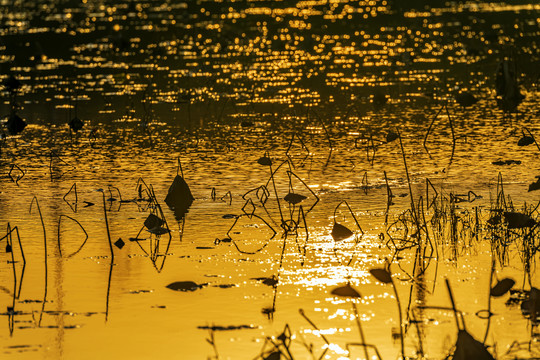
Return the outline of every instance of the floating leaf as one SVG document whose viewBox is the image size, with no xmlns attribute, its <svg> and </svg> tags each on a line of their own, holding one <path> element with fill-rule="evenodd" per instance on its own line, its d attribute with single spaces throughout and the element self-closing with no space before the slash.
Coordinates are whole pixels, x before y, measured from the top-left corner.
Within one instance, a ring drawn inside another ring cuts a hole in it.
<svg viewBox="0 0 540 360">
<path fill-rule="evenodd" d="M 390 131 L 386 136 L 386 140 L 388 143 L 393 141 L 397 139 L 398 139 L 399 135 L 397 133 Z"/>
<path fill-rule="evenodd" d="M 505 294 L 514 286 L 515 282 L 513 279 L 507 278 L 505 278 L 499 281 L 498 281 L 496 285 L 491 289 L 490 294 L 491 296 L 495 297 L 499 297 L 504 295 Z"/>
<path fill-rule="evenodd" d="M 478 100 L 474 95 L 468 92 L 463 92 L 455 95 L 455 98 L 459 105 L 463 106 L 464 107 L 468 107 L 474 105 Z"/>
<path fill-rule="evenodd" d="M 149 214 L 144 223 L 144 226 L 148 229 L 150 230 L 154 228 L 160 227 L 164 222 L 162 219 L 157 216 L 153 214 Z"/>
<path fill-rule="evenodd" d="M 351 230 L 344 226 L 338 223 L 334 223 L 333 229 L 332 230 L 331 235 L 335 242 L 336 241 L 341 241 L 346 239 L 354 235 L 354 234 Z"/>
<path fill-rule="evenodd" d="M 303 195 L 294 193 L 288 193 L 284 198 L 284 200 L 291 204 L 295 205 L 306 199 L 307 197 Z"/>
<path fill-rule="evenodd" d="M 272 162 L 270 158 L 266 156 L 262 156 L 264 157 L 261 157 L 257 160 L 258 164 L 265 166 L 271 166 L 272 164 Z"/>
<path fill-rule="evenodd" d="M 391 275 L 387 270 L 379 268 L 375 268 L 369 270 L 372 275 L 378 280 L 384 283 L 391 283 L 392 281 Z"/>
<path fill-rule="evenodd" d="M 77 117 L 75 117 L 71 120 L 70 120 L 68 124 L 72 131 L 77 132 L 82 129 L 84 124 L 82 120 Z"/>
<path fill-rule="evenodd" d="M 187 183 L 180 175 L 176 175 L 176 176 L 168 191 L 168 193 L 165 199 L 166 204 L 174 211 L 176 217 L 180 218 L 186 213 L 188 209 L 191 205 L 194 200 L 194 198 Z"/>
<path fill-rule="evenodd" d="M 226 331 L 235 330 L 250 329 L 254 329 L 258 328 L 252 325 L 238 325 L 220 326 L 214 325 L 210 326 L 206 325 L 208 326 L 198 326 L 197 328 L 199 329 L 217 331 Z"/>
<path fill-rule="evenodd" d="M 346 285 L 335 288 L 331 291 L 331 294 L 344 297 L 360 298 L 361 297 L 360 293 L 356 290 L 348 283 Z"/>
<path fill-rule="evenodd" d="M 524 135 L 518 142 L 517 146 L 526 146 L 534 143 L 535 142 L 533 137 Z"/>
<path fill-rule="evenodd" d="M 277 285 L 278 281 L 278 278 L 275 276 L 271 276 L 273 277 L 266 277 L 252 278 L 253 280 L 257 280 L 262 282 L 264 284 L 269 286 L 273 286 Z"/>
<path fill-rule="evenodd" d="M 194 291 L 201 288 L 201 287 L 205 285 L 206 284 L 196 284 L 195 282 L 191 281 L 177 281 L 179 282 L 174 282 L 166 286 L 168 288 L 172 290 L 179 291 Z"/>
<path fill-rule="evenodd" d="M 472 359 L 477 360 L 494 360 L 493 356 L 489 353 L 484 345 L 480 342 L 474 339 L 467 331 L 463 330 L 459 330 L 458 334 L 458 338 L 456 344 L 454 353 L 452 359 L 455 360 L 468 360 Z"/>
<path fill-rule="evenodd" d="M 526 228 L 536 225 L 536 221 L 526 214 L 517 212 L 504 212 L 504 217 L 509 229 L 513 229 Z"/>
<path fill-rule="evenodd" d="M 120 249 L 122 249 L 124 247 L 125 243 L 120 237 L 114 244 L 114 245 Z"/>
<path fill-rule="evenodd" d="M 24 129 L 27 125 L 25 121 L 16 114 L 12 113 L 9 117 L 8 122 L 7 120 L 6 126 L 8 130 L 11 135 L 16 135 L 24 130 Z"/>
<path fill-rule="evenodd" d="M 529 185 L 529 189 L 528 190 L 529 192 L 532 191 L 540 189 L 540 177 L 538 177 L 538 179 L 536 181 Z"/>
</svg>

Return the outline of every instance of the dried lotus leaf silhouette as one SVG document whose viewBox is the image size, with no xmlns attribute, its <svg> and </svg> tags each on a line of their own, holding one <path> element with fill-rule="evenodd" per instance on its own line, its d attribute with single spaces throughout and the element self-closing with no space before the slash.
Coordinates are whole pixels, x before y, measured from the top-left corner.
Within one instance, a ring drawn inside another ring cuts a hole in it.
<svg viewBox="0 0 540 360">
<path fill-rule="evenodd" d="M 533 137 L 525 135 L 523 135 L 519 140 L 517 144 L 518 146 L 523 147 L 521 146 L 526 146 L 534 143 L 535 141 Z"/>
<path fill-rule="evenodd" d="M 176 175 L 168 191 L 168 193 L 165 199 L 165 202 L 174 213 L 176 218 L 179 219 L 186 214 L 189 208 L 193 202 L 194 198 L 192 194 L 188 185 L 182 176 Z"/>
<path fill-rule="evenodd" d="M 369 271 L 375 278 L 381 282 L 388 284 L 388 283 L 392 283 L 392 280 L 390 272 L 385 269 L 377 268 L 373 268 L 375 269 L 370 269 Z"/>
<path fill-rule="evenodd" d="M 20 133 L 24 130 L 27 125 L 27 123 L 20 117 L 15 113 L 12 113 L 9 117 L 8 122 L 7 120 L 6 126 L 10 135 L 16 135 Z"/>
<path fill-rule="evenodd" d="M 389 131 L 386 136 L 386 141 L 387 143 L 392 142 L 399 138 L 399 135 L 396 133 L 392 131 Z"/>
<path fill-rule="evenodd" d="M 537 176 L 537 180 L 529 185 L 528 192 L 540 189 L 540 176 Z"/>
<path fill-rule="evenodd" d="M 81 130 L 82 130 L 83 126 L 84 126 L 84 122 L 80 119 L 78 117 L 74 117 L 74 118 L 70 120 L 68 124 L 71 130 L 75 132 L 75 133 Z"/>
<path fill-rule="evenodd" d="M 493 356 L 488 352 L 486 348 L 482 343 L 475 339 L 465 330 L 458 330 L 458 336 L 457 341 L 455 346 L 455 350 L 452 359 L 455 360 L 468 360 L 472 359 L 479 360 L 494 360 Z"/>
<path fill-rule="evenodd" d="M 338 223 L 334 223 L 331 234 L 332 238 L 337 242 L 342 241 L 353 236 L 354 234 L 351 230 L 346 227 L 345 226 Z"/>
<path fill-rule="evenodd" d="M 265 166 L 270 166 L 272 165 L 272 161 L 267 151 L 264 155 L 257 160 L 258 164 Z"/>
<path fill-rule="evenodd" d="M 364 233 L 353 212 L 347 201 L 343 201 L 337 205 L 334 211 L 334 223 L 331 234 L 334 241 L 342 241 L 354 235 L 354 232 L 345 226 L 337 222 L 336 218 L 338 209 L 342 204 L 346 205 L 356 225 L 362 236 Z"/>
<path fill-rule="evenodd" d="M 478 99 L 471 93 L 467 91 L 463 91 L 454 95 L 456 102 L 460 105 L 464 107 L 469 107 L 477 103 Z"/>
<path fill-rule="evenodd" d="M 343 297 L 357 298 L 361 298 L 361 294 L 348 283 L 346 285 L 340 286 L 331 290 L 331 294 Z"/>
<path fill-rule="evenodd" d="M 505 294 L 514 286 L 515 282 L 513 279 L 507 278 L 505 278 L 499 281 L 498 281 L 496 285 L 491 289 L 490 294 L 493 297 L 499 297 L 504 295 Z"/>
<path fill-rule="evenodd" d="M 307 197 L 303 195 L 291 192 L 284 197 L 284 199 L 285 201 L 293 205 L 299 204 L 301 202 L 306 199 L 307 199 Z"/>
<path fill-rule="evenodd" d="M 166 287 L 172 290 L 177 291 L 187 292 L 188 291 L 194 291 L 199 289 L 206 285 L 207 284 L 198 284 L 192 281 L 179 281 L 168 284 Z"/>
</svg>

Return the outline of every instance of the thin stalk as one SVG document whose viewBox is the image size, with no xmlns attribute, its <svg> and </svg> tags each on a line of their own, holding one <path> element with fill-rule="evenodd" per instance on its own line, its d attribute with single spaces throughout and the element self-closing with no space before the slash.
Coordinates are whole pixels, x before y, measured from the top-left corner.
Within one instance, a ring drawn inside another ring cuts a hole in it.
<svg viewBox="0 0 540 360">
<path fill-rule="evenodd" d="M 109 273 L 107 291 L 106 300 L 106 304 L 105 321 L 108 321 L 109 305 L 110 289 L 111 285 L 112 273 L 114 262 L 114 255 L 113 246 L 110 234 L 109 226 L 108 222 L 106 205 L 106 201 L 104 192 L 102 192 L 103 203 L 104 215 L 107 233 L 110 250 L 111 256 L 110 266 Z"/>
<path fill-rule="evenodd" d="M 111 259 L 109 271 L 108 282 L 106 300 L 106 304 L 105 319 L 106 323 L 108 320 L 109 308 L 109 304 L 110 292 L 112 275 L 113 269 L 113 264 L 114 266 L 112 259 Z"/>
<path fill-rule="evenodd" d="M 107 233 L 110 250 L 111 256 L 111 262 L 114 261 L 114 255 L 113 246 L 110 233 L 107 215 L 106 202 L 105 196 L 104 192 L 102 192 L 103 202 L 104 215 Z"/>
<path fill-rule="evenodd" d="M 14 328 L 14 320 L 16 299 L 17 287 L 17 280 L 15 263 L 12 236 L 10 231 L 9 235 L 6 239 L 6 240 L 11 248 L 11 254 L 13 273 L 14 286 L 12 303 L 11 314 L 9 314 L 9 324 L 10 336 L 14 335 L 13 334 Z M 9 225 L 8 223 L 8 230 L 10 230 Z M 8 308 L 8 313 L 10 312 Z"/>
<path fill-rule="evenodd" d="M 270 171 L 270 175 L 274 190 L 278 207 L 280 213 L 281 221 L 282 225 L 284 223 L 284 219 L 282 211 L 280 204 L 279 198 L 274 178 L 274 173 L 272 169 L 272 165 L 269 166 Z M 277 170 L 276 168 L 276 172 L 279 168 L 279 166 Z"/>
<path fill-rule="evenodd" d="M 398 308 L 399 319 L 400 333 L 400 341 L 401 349 L 402 359 L 405 359 L 404 338 L 403 325 L 402 313 L 401 308 L 401 304 L 397 291 L 395 284 L 392 278 L 391 279 L 391 283 L 395 296 Z"/>
<path fill-rule="evenodd" d="M 400 132 L 398 132 L 398 136 L 402 153 L 403 160 L 407 178 L 408 185 L 411 204 L 411 211 L 416 222 L 416 213 L 415 209 L 414 200 L 411 184 L 409 173 L 406 160 L 404 149 L 402 141 L 402 137 Z"/>
<path fill-rule="evenodd" d="M 327 345 L 327 346 L 322 353 L 319 358 L 319 360 L 322 360 L 327 351 L 328 351 L 330 343 L 326 337 L 321 332 L 315 324 L 315 323 L 308 318 L 303 309 L 299 309 L 299 312 L 304 319 L 316 330 L 317 330 L 322 339 L 324 340 Z"/>
<path fill-rule="evenodd" d="M 47 246 L 46 235 L 46 231 L 42 214 L 37 197 L 35 195 L 31 201 L 30 208 L 30 212 L 31 214 L 32 206 L 35 199 L 36 206 L 38 210 L 43 231 L 44 245 L 44 270 L 45 282 L 44 297 L 38 325 L 39 327 L 41 324 L 42 318 L 46 301 L 47 296 L 48 284 L 48 266 L 47 261 L 48 257 Z"/>
<path fill-rule="evenodd" d="M 449 296 L 452 306 L 452 310 L 453 310 L 456 322 L 456 327 L 457 325 L 458 330 L 461 330 L 460 323 L 459 325 L 458 311 L 456 307 L 452 291 L 450 285 L 449 281 L 446 277 L 445 281 L 447 288 Z M 465 325 L 462 317 L 463 327 L 464 329 L 465 327 Z"/>
<path fill-rule="evenodd" d="M 493 279 L 495 264 L 495 259 L 492 259 L 492 260 L 489 285 L 488 292 L 488 310 L 487 308 L 488 315 L 487 324 L 485 333 L 484 338 L 482 343 L 484 344 L 486 343 L 490 327 L 491 319 L 491 286 Z"/>
<path fill-rule="evenodd" d="M 356 303 L 353 299 L 352 304 L 353 310 L 355 314 L 355 318 L 360 335 L 361 340 L 365 355 L 366 359 L 367 360 L 369 360 L 369 356 L 364 334 L 359 317 L 358 311 L 357 308 Z"/>
</svg>

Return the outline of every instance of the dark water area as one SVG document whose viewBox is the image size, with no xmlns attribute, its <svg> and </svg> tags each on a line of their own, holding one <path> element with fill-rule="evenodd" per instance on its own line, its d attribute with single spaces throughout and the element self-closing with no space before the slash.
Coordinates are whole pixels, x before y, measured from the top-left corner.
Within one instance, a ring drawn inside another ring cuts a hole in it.
<svg viewBox="0 0 540 360">
<path fill-rule="evenodd" d="M 535 2 L 363 1 L 10 1 L 0 0 L 0 230 L 0 292 L 0 357 L 8 359 L 366 359 L 447 359 L 527 359 L 540 357 L 540 280 L 536 266 L 540 250 L 538 195 L 539 74 L 540 5 Z M 187 212 L 172 209 L 166 198 L 177 174 L 185 180 L 195 201 L 184 190 L 179 197 Z M 374 345 L 365 352 L 361 341 Z"/>
</svg>

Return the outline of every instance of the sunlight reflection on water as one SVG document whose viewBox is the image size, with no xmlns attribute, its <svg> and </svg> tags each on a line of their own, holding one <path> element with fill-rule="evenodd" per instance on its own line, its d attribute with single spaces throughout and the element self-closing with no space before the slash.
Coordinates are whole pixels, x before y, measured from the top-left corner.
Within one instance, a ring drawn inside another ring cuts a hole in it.
<svg viewBox="0 0 540 360">
<path fill-rule="evenodd" d="M 422 334 L 425 358 L 442 359 L 450 352 L 456 335 L 452 311 L 445 309 L 425 309 L 420 306 L 450 306 L 442 280 L 449 277 L 458 308 L 464 311 L 469 331 L 480 340 L 486 323 L 474 313 L 486 308 L 492 248 L 463 228 L 458 247 L 446 235 L 433 239 L 438 251 L 421 255 L 427 267 L 423 276 L 416 273 L 417 246 L 394 255 L 393 249 L 416 239 L 398 220 L 412 206 L 399 142 L 386 142 L 389 131 L 401 130 L 415 201 L 438 190 L 440 198 L 472 191 L 483 198 L 454 204 L 461 220 L 472 218 L 478 208 L 485 223 L 497 193 L 497 172 L 502 172 L 506 191 L 516 206 L 537 201 L 537 195 L 525 191 L 536 175 L 537 153 L 532 147 L 516 147 L 524 128 L 538 132 L 538 4 L 473 2 L 427 7 L 384 1 L 217 2 L 211 1 L 175 2 L 13 2 L 0 0 L 0 80 L 4 83 L 12 73 L 22 84 L 15 97 L 4 86 L 0 114 L 17 113 L 29 123 L 22 133 L 0 138 L 1 187 L 0 192 L 0 226 L 18 226 L 27 261 L 24 271 L 20 259 L 13 265 L 9 251 L 2 254 L 0 299 L 6 324 L 0 332 L 0 350 L 6 358 L 89 359 L 205 358 L 214 354 L 206 327 L 248 326 L 214 332 L 217 351 L 223 359 L 251 359 L 260 353 L 266 336 L 276 340 L 288 323 L 292 332 L 294 358 L 309 358 L 309 343 L 317 355 L 328 347 L 328 359 L 345 359 L 347 343 L 359 341 L 351 300 L 331 295 L 329 290 L 350 282 L 363 296 L 356 301 L 368 342 L 376 345 L 384 359 L 400 356 L 398 312 L 391 287 L 376 281 L 368 271 L 392 259 L 393 278 L 408 317 L 407 354 L 419 353 L 418 333 Z M 500 359 L 512 341 L 532 338 L 519 306 L 505 306 L 505 300 L 492 299 L 493 324 L 486 343 L 497 343 Z M 518 114 L 505 116 L 495 103 L 493 73 L 504 56 L 517 61 L 525 97 Z M 295 173 L 321 200 L 306 217 L 307 229 L 300 227 L 284 241 L 279 219 L 284 214 L 299 224 L 298 209 L 282 199 L 292 189 L 314 204 L 314 197 L 286 172 Z M 183 172 L 196 200 L 182 221 L 162 202 L 177 171 L 177 156 L 182 160 Z M 171 231 L 159 237 L 144 229 L 139 239 L 134 239 L 152 208 L 148 199 L 140 199 L 139 177 L 155 191 Z M 505 267 L 497 267 L 497 276 L 523 280 L 522 251 L 513 243 Z M 269 199 L 264 209 L 259 195 L 252 193 L 255 212 L 268 223 L 244 215 L 233 230 L 234 219 L 245 212 L 243 195 L 266 183 Z M 44 283 L 44 241 L 38 214 L 27 210 L 34 194 L 40 200 L 47 234 L 47 287 Z M 111 259 L 100 190 L 111 200 L 105 203 L 113 243 L 121 238 L 125 245 Z M 256 162 L 267 151 L 275 166 L 289 160 L 275 175 L 276 190 L 270 186 L 268 169 Z M 84 238 L 79 227 L 64 218 L 61 232 L 57 220 L 63 214 L 78 219 L 90 237 L 80 252 L 68 259 L 59 255 L 77 252 Z M 355 236 L 335 243 L 331 230 L 336 221 L 355 231 Z M 459 106 L 455 96 L 468 91 L 480 100 L 472 107 Z M 173 291 L 165 286 L 177 281 L 194 281 L 194 291 Z M 84 121 L 83 129 L 74 133 L 65 125 L 76 116 Z M 346 199 L 359 223 L 343 208 L 333 217 L 335 207 Z M 451 119 L 457 135 L 455 157 L 450 161 L 452 149 Z M 393 197 L 386 221 L 387 195 L 385 172 Z M 61 199 L 76 182 L 79 198 Z M 319 327 L 317 331 L 297 313 L 300 308 Z M 424 149 L 424 136 L 432 119 L 434 126 Z M 499 160 L 520 160 L 521 164 L 493 165 Z M 356 346 L 350 358 L 363 358 L 363 350 Z M 540 286 L 533 269 L 530 286 Z M 434 118 L 445 102 L 450 110 Z M 430 207 L 425 213 L 432 219 L 437 210 Z M 320 338 L 321 333 L 331 339 L 328 346 Z M 13 256 L 21 255 L 16 241 Z"/>
</svg>

